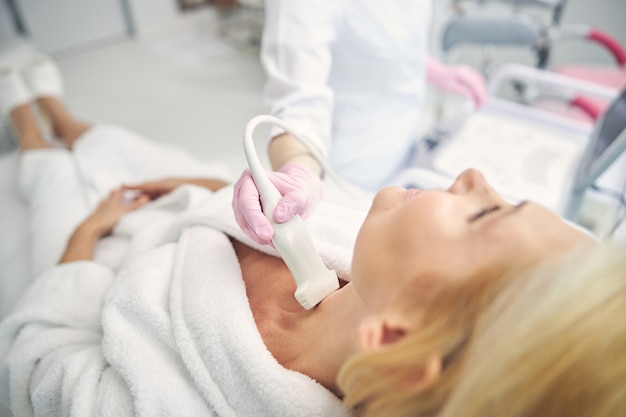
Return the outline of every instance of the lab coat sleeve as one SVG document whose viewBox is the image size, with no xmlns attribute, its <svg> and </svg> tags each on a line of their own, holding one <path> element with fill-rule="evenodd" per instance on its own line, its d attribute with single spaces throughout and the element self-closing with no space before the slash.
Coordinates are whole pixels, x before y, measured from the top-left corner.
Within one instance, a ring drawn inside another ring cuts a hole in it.
<svg viewBox="0 0 626 417">
<path fill-rule="evenodd" d="M 132 399 L 123 380 L 107 363 L 101 350 L 102 328 L 100 320 L 103 297 L 114 278 L 113 271 L 89 260 L 58 265 L 45 273 L 30 287 L 11 314 L 0 325 L 0 401 L 10 404 L 15 415 L 51 416 L 64 415 L 129 415 L 133 414 Z"/>
<path fill-rule="evenodd" d="M 313 141 L 326 154 L 330 142 L 333 108 L 333 92 L 328 83 L 332 62 L 331 48 L 335 39 L 343 5 L 343 0 L 265 0 L 265 22 L 261 52 L 261 60 L 265 70 L 267 79 L 264 94 L 264 99 L 271 114 L 293 125 L 297 130 Z M 283 132 L 277 129 L 270 132 L 272 137 Z"/>
</svg>

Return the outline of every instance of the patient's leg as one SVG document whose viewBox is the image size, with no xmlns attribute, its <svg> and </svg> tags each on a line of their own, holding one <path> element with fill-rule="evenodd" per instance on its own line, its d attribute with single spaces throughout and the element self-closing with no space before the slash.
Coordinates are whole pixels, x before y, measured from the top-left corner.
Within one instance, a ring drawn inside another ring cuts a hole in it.
<svg viewBox="0 0 626 417">
<path fill-rule="evenodd" d="M 52 145 L 45 141 L 34 114 L 31 107 L 30 103 L 26 103 L 18 106 L 11 110 L 9 116 L 11 123 L 18 138 L 20 149 L 24 150 L 41 149 L 50 148 Z"/>
<path fill-rule="evenodd" d="M 79 175 L 71 152 L 65 149 L 55 148 L 45 140 L 39 128 L 34 112 L 29 104 L 23 104 L 12 109 L 9 114 L 10 119 L 18 138 L 22 153 L 19 165 L 18 188 L 29 205 L 29 230 L 31 279 L 52 266 L 58 261 L 69 237 L 77 225 L 89 212 L 89 206 L 84 199 L 84 187 Z"/>
<path fill-rule="evenodd" d="M 72 115 L 63 102 L 59 98 L 51 96 L 43 96 L 37 98 L 37 103 L 42 113 L 47 117 L 51 124 L 52 130 L 55 136 L 63 141 L 65 145 L 68 149 L 72 149 L 76 140 L 88 130 L 92 126 L 77 119 Z"/>
<path fill-rule="evenodd" d="M 57 263 L 61 256 L 69 237 L 78 224 L 89 214 L 91 207 L 85 196 L 85 186 L 80 175 L 73 153 L 66 148 L 43 146 L 24 148 L 18 166 L 18 190 L 27 203 L 29 210 L 29 237 L 31 278 L 34 278 Z"/>
<path fill-rule="evenodd" d="M 62 101 L 64 89 L 62 76 L 58 66 L 51 57 L 44 55 L 36 57 L 29 63 L 22 68 L 22 74 L 30 89 L 32 96 L 36 98 L 38 106 L 41 112 L 48 120 L 51 124 L 52 131 L 57 138 L 62 140 L 68 149 L 72 149 L 74 143 L 90 126 L 72 116 Z"/>
</svg>

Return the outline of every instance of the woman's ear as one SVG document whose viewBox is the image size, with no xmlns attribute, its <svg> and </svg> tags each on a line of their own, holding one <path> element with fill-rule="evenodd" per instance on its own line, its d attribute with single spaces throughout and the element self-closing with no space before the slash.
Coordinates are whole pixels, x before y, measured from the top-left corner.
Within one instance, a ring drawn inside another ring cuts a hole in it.
<svg viewBox="0 0 626 417">
<path fill-rule="evenodd" d="M 365 352 L 373 351 L 403 339 L 409 333 L 410 327 L 406 322 L 399 318 L 388 316 L 370 316 L 363 321 L 359 327 L 358 332 L 358 337 L 361 350 Z M 414 389 L 418 387 L 424 387 L 429 385 L 440 377 L 442 369 L 442 363 L 441 356 L 437 354 L 433 354 L 421 367 L 419 372 L 413 374 L 409 380 L 404 381 L 403 386 L 406 384 L 405 388 L 409 388 Z"/>
<path fill-rule="evenodd" d="M 408 333 L 409 327 L 403 320 L 394 317 L 376 316 L 369 316 L 359 325 L 358 334 L 359 342 L 361 350 L 366 351 L 375 350 L 385 345 L 390 344 L 402 339 Z"/>
</svg>

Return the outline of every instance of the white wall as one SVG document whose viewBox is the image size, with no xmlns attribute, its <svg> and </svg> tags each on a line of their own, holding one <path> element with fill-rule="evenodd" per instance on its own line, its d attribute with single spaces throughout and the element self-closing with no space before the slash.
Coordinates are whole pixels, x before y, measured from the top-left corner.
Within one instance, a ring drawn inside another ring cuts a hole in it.
<svg viewBox="0 0 626 417">
<path fill-rule="evenodd" d="M 38 50 L 49 53 L 65 52 L 72 49 L 89 47 L 116 39 L 127 37 L 127 26 L 121 1 L 115 0 L 59 0 L 51 1 L 29 0 L 16 0 L 18 10 L 34 45 Z"/>
<path fill-rule="evenodd" d="M 0 0 L 0 53 L 12 47 L 15 39 L 17 35 L 17 29 L 15 26 L 10 13 L 7 5 L 4 0 Z"/>
<path fill-rule="evenodd" d="M 10 36 L 14 35 L 15 29 L 6 3 L 4 0 L 0 0 L 0 39 Z"/>
<path fill-rule="evenodd" d="M 179 21 L 182 15 L 176 0 L 59 0 L 51 1 L 29 0 L 16 0 L 19 11 L 30 34 L 32 41 L 38 50 L 53 53 L 70 51 L 77 48 L 82 50 L 98 46 L 104 42 L 122 39 L 128 35 L 128 29 L 139 35 Z M 6 32 L 14 32 L 13 25 L 4 0 L 0 0 L 0 42 Z M 127 27 L 127 12 L 130 16 L 130 28 Z"/>
</svg>

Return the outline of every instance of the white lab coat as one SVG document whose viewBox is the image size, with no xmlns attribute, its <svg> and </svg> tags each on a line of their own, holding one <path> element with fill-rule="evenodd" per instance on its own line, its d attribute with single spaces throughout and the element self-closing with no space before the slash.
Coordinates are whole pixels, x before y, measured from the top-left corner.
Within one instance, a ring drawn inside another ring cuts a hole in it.
<svg viewBox="0 0 626 417">
<path fill-rule="evenodd" d="M 373 190 L 386 184 L 410 162 L 424 102 L 429 23 L 431 16 L 431 0 L 267 0 L 261 58 L 267 77 L 264 97 L 270 113 L 292 124 L 326 151 L 330 164 L 339 175 L 363 188 Z"/>
</svg>

